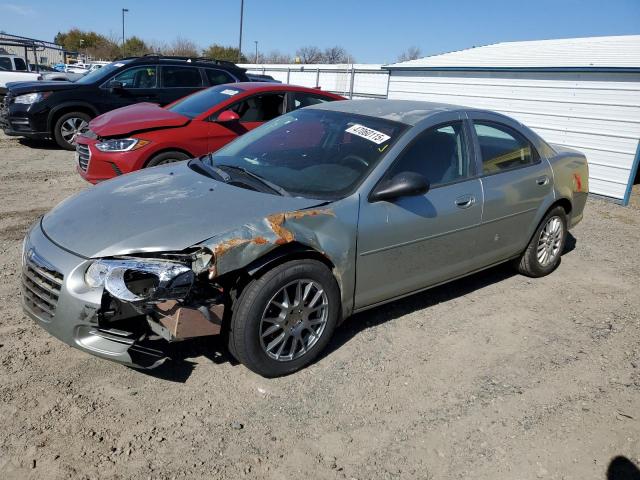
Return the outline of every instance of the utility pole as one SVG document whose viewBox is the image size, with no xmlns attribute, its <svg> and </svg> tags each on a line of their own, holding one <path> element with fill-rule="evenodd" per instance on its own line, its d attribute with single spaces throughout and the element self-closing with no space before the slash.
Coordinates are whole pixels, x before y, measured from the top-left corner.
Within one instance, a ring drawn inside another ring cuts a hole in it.
<svg viewBox="0 0 640 480">
<path fill-rule="evenodd" d="M 242 51 L 242 43 L 243 21 L 244 0 L 241 0 L 240 21 L 239 37 L 238 56 L 238 63 L 242 62 L 241 61 Z"/>
<path fill-rule="evenodd" d="M 258 64 L 258 41 L 254 41 L 255 45 L 255 64 Z"/>
<path fill-rule="evenodd" d="M 129 12 L 129 10 L 125 8 L 122 8 L 122 50 L 123 58 L 126 54 L 125 47 L 125 12 Z"/>
</svg>

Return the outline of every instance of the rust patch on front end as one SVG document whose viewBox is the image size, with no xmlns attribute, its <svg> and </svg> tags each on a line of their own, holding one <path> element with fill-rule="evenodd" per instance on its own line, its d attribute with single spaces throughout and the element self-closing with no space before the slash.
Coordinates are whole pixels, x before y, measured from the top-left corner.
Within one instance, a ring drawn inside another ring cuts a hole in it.
<svg viewBox="0 0 640 480">
<path fill-rule="evenodd" d="M 309 232 L 314 231 L 311 227 L 300 222 L 303 219 L 311 217 L 326 216 L 336 217 L 335 213 L 329 209 L 319 209 L 314 209 L 285 212 L 269 215 L 260 222 L 245 225 L 241 228 L 231 232 L 227 235 L 219 239 L 219 243 L 209 246 L 213 253 L 213 261 L 209 268 L 209 278 L 212 279 L 229 271 L 242 267 L 270 250 L 276 246 L 288 244 L 296 240 L 296 234 L 314 237 Z"/>
</svg>

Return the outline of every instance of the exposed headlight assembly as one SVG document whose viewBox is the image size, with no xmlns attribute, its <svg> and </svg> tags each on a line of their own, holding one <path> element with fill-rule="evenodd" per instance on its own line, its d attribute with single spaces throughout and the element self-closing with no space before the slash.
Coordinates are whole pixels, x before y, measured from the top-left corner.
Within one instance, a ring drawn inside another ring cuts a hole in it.
<svg viewBox="0 0 640 480">
<path fill-rule="evenodd" d="M 16 96 L 14 99 L 14 103 L 19 104 L 33 104 L 42 100 L 49 96 L 52 92 L 33 92 L 35 93 L 30 93 Z"/>
<path fill-rule="evenodd" d="M 180 263 L 157 260 L 135 259 L 125 259 L 121 260 L 98 260 L 92 263 L 85 272 L 85 283 L 92 288 L 104 287 L 114 297 L 127 302 L 156 301 L 184 298 L 188 294 L 195 279 L 195 275 L 192 269 Z"/>
<path fill-rule="evenodd" d="M 125 152 L 135 150 L 144 146 L 151 142 L 150 141 L 134 138 L 126 138 L 122 139 L 111 139 L 100 142 L 95 145 L 97 149 L 103 152 Z"/>
</svg>

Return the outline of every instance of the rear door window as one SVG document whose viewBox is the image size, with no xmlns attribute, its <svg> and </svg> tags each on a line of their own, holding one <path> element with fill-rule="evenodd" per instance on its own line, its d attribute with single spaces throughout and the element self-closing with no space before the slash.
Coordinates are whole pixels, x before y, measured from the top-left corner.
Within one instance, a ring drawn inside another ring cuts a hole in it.
<svg viewBox="0 0 640 480">
<path fill-rule="evenodd" d="M 162 66 L 162 86 L 165 88 L 180 88 L 199 87 L 203 86 L 202 79 L 199 69 L 194 67 L 172 66 Z"/>
<path fill-rule="evenodd" d="M 12 64 L 10 58 L 4 57 L 0 57 L 0 67 L 6 70 L 12 70 Z"/>
<path fill-rule="evenodd" d="M 505 125 L 492 122 L 474 121 L 474 126 L 481 152 L 483 165 L 483 174 L 488 175 L 510 170 L 530 165 L 537 162 L 539 158 L 535 149 L 529 141 L 513 129 Z"/>
<path fill-rule="evenodd" d="M 325 97 L 320 97 L 322 96 L 307 93 L 299 92 L 293 92 L 293 103 L 290 110 L 295 110 L 299 108 L 303 108 L 309 106 L 323 103 L 331 101 Z"/>
<path fill-rule="evenodd" d="M 284 113 L 285 93 L 269 93 L 252 96 L 232 106 L 231 110 L 238 114 L 241 122 L 265 122 L 276 118 Z"/>
<path fill-rule="evenodd" d="M 226 83 L 234 83 L 235 79 L 231 75 L 224 71 L 215 69 L 205 69 L 205 73 L 210 86 L 214 86 Z"/>
</svg>

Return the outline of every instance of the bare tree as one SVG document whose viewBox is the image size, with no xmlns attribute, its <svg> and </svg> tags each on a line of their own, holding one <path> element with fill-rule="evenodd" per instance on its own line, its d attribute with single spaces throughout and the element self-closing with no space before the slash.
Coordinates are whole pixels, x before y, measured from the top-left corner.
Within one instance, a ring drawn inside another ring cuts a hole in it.
<svg viewBox="0 0 640 480">
<path fill-rule="evenodd" d="M 199 57 L 199 49 L 196 43 L 188 39 L 179 36 L 170 44 L 164 53 L 168 55 L 172 55 L 190 57 Z"/>
<path fill-rule="evenodd" d="M 285 53 L 281 53 L 277 50 L 274 50 L 263 56 L 261 63 L 274 64 L 285 64 L 292 63 L 292 59 L 290 55 Z"/>
<path fill-rule="evenodd" d="M 411 60 L 414 60 L 421 57 L 422 53 L 420 48 L 415 46 L 411 46 L 405 51 L 401 53 L 398 57 L 398 62 L 403 62 Z"/>
<path fill-rule="evenodd" d="M 168 44 L 164 41 L 154 40 L 152 40 L 147 43 L 149 50 L 150 53 L 153 53 L 164 54 L 169 48 Z"/>
<path fill-rule="evenodd" d="M 347 63 L 351 61 L 351 57 L 346 50 L 342 47 L 338 46 L 334 46 L 325 49 L 323 53 L 323 62 L 330 64 Z"/>
<path fill-rule="evenodd" d="M 321 50 L 317 47 L 313 46 L 306 46 L 302 47 L 296 51 L 296 56 L 302 64 L 310 64 L 321 63 L 323 59 L 323 54 Z"/>
</svg>

